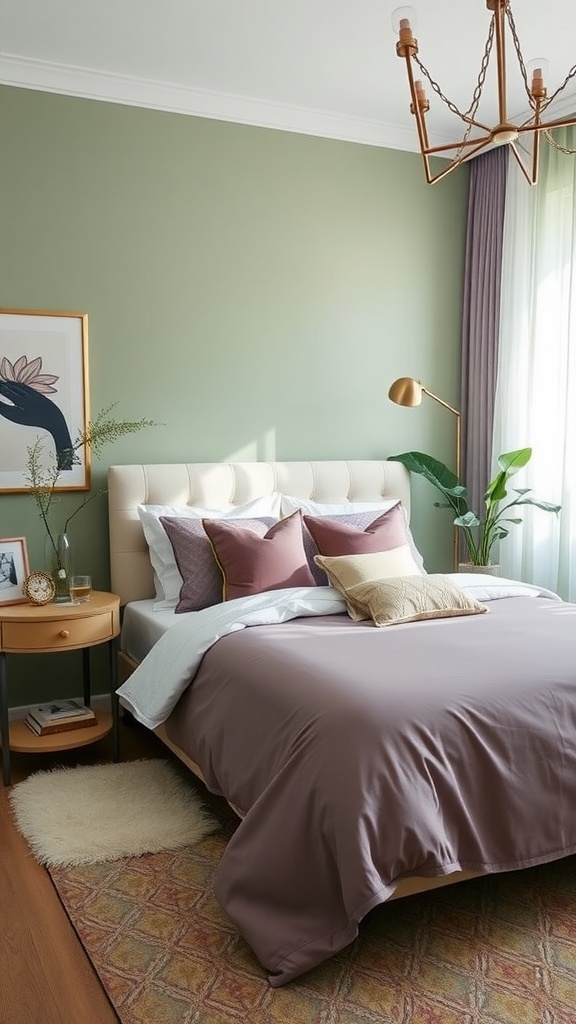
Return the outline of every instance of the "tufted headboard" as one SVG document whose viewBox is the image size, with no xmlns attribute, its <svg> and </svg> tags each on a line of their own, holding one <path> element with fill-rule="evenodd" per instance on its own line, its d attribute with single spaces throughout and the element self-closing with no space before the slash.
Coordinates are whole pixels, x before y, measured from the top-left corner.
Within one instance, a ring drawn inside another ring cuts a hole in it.
<svg viewBox="0 0 576 1024">
<path fill-rule="evenodd" d="M 353 501 L 378 501 L 384 498 L 399 497 L 410 512 L 410 484 L 408 471 L 400 463 L 368 460 L 348 461 L 323 461 L 166 464 L 110 466 L 108 473 L 108 502 L 112 591 L 121 596 L 121 604 L 154 596 L 153 572 L 137 508 L 139 504 L 191 505 L 218 508 L 244 503 L 276 491 L 325 503 Z"/>
</svg>

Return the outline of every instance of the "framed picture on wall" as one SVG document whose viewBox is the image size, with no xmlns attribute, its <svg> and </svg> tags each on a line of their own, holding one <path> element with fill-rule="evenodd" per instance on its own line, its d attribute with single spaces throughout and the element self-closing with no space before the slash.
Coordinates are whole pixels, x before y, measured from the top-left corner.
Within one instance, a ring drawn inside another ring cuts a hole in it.
<svg viewBox="0 0 576 1024">
<path fill-rule="evenodd" d="M 29 567 L 26 540 L 22 537 L 14 537 L 12 538 L 0 538 L 0 605 L 21 603 L 27 600 L 23 590 L 23 585 L 29 571 Z"/>
<path fill-rule="evenodd" d="M 88 317 L 85 313 L 0 309 L 0 493 L 25 493 L 29 488 L 29 467 L 32 448 L 41 469 L 50 476 L 53 470 L 58 470 L 54 489 L 62 491 L 88 490 L 90 486 L 90 451 L 82 442 L 89 420 L 88 395 Z"/>
</svg>

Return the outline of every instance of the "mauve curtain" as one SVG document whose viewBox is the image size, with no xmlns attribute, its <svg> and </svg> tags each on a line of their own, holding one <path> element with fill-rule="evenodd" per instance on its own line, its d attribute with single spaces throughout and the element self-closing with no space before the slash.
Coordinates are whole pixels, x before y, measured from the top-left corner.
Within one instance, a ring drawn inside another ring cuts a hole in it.
<svg viewBox="0 0 576 1024">
<path fill-rule="evenodd" d="M 461 355 L 462 479 L 469 491 L 469 506 L 477 512 L 482 512 L 484 491 L 492 475 L 492 435 L 499 335 L 502 247 L 508 156 L 508 147 L 502 146 L 479 156 L 470 163 L 470 182 L 467 225 Z"/>
</svg>

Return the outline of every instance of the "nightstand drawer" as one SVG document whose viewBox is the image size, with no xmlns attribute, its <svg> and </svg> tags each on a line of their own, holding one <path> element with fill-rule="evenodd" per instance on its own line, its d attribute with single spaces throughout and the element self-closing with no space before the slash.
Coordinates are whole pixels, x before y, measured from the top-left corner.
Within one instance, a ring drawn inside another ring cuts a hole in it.
<svg viewBox="0 0 576 1024">
<path fill-rule="evenodd" d="M 112 613 L 106 612 L 99 615 L 93 615 L 85 617 L 61 618 L 55 621 L 4 622 L 2 628 L 2 650 L 15 652 L 54 651 L 60 649 L 77 648 L 99 643 L 114 637 L 114 623 Z"/>
</svg>

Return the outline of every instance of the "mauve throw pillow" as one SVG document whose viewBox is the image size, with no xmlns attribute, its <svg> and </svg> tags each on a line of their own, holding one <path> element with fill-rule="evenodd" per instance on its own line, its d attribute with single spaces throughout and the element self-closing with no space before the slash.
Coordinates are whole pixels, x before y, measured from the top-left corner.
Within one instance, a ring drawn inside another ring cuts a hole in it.
<svg viewBox="0 0 576 1024">
<path fill-rule="evenodd" d="M 328 556 L 339 556 L 355 554 L 365 554 L 389 550 L 409 544 L 409 533 L 404 512 L 400 503 L 376 517 L 372 517 L 369 523 L 352 523 L 341 520 L 337 521 L 335 517 L 315 517 L 304 515 L 304 522 L 312 537 L 320 554 Z"/>
<path fill-rule="evenodd" d="M 223 602 L 222 574 L 215 557 L 211 542 L 204 528 L 202 519 L 160 517 L 160 521 L 171 543 L 178 568 L 183 581 L 175 611 L 178 613 L 196 611 Z M 263 537 L 268 530 L 276 521 L 272 516 L 252 519 L 226 520 L 232 530 L 240 528 Z"/>
<path fill-rule="evenodd" d="M 222 520 L 203 520 L 205 530 L 210 540 L 224 580 L 224 601 L 272 590 L 296 587 L 312 587 L 316 584 L 308 564 L 304 550 L 301 513 L 299 511 L 273 525 L 262 537 L 236 523 L 232 528 L 230 522 Z"/>
</svg>

